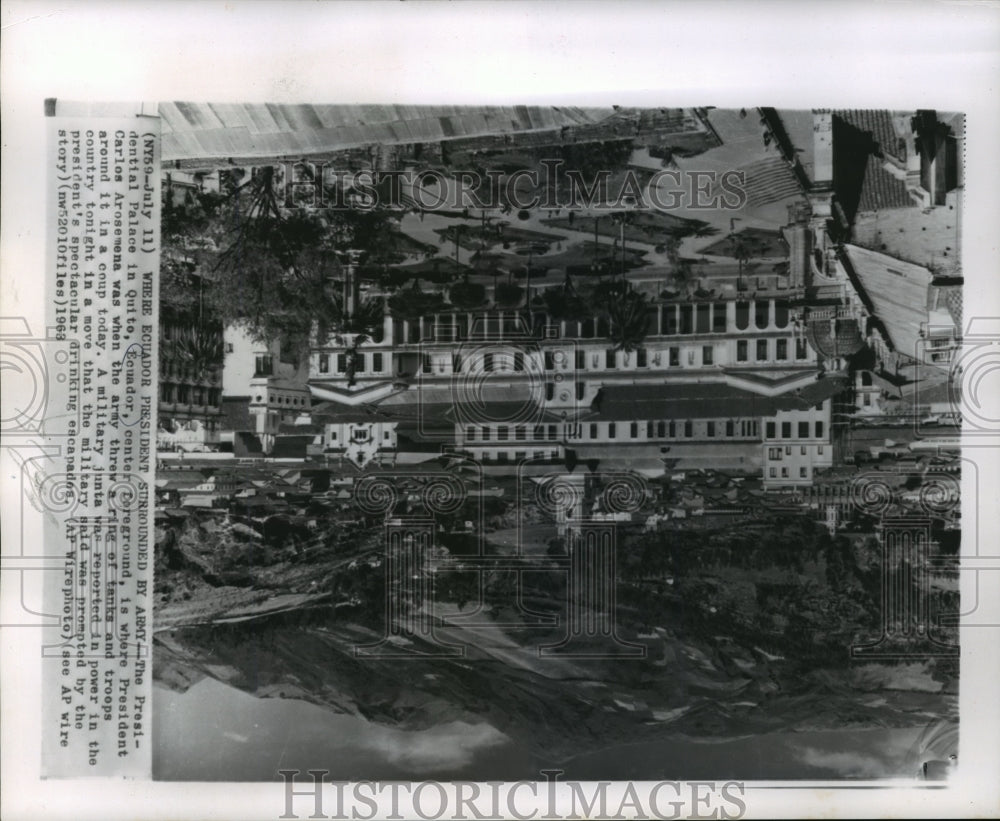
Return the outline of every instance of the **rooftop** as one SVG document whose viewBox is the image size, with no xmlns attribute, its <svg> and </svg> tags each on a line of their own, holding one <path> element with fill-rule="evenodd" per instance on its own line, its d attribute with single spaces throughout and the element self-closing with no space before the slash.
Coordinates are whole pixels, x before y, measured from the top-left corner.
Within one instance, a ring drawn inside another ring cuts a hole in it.
<svg viewBox="0 0 1000 821">
<path fill-rule="evenodd" d="M 289 156 L 317 155 L 377 144 L 402 144 L 593 125 L 615 116 L 613 108 L 587 108 L 571 106 L 446 106 L 272 104 L 253 103 L 219 104 L 210 103 L 166 102 L 159 105 L 163 134 L 162 161 L 184 161 L 198 167 L 222 166 L 228 157 L 237 161 Z"/>
<path fill-rule="evenodd" d="M 933 276 L 927 268 L 902 261 L 878 252 L 848 244 L 844 246 L 844 253 L 850 268 L 862 290 L 862 295 L 883 325 L 894 349 L 902 354 L 917 358 L 921 326 L 927 322 L 929 290 Z"/>
<path fill-rule="evenodd" d="M 805 387 L 772 397 L 762 396 L 750 391 L 719 384 L 686 385 L 681 387 L 666 385 L 624 385 L 600 389 L 593 403 L 590 419 L 612 421 L 654 419 L 684 419 L 771 416 L 781 410 L 805 410 L 835 395 L 844 389 L 846 381 L 839 377 L 827 377 L 816 380 Z"/>
</svg>

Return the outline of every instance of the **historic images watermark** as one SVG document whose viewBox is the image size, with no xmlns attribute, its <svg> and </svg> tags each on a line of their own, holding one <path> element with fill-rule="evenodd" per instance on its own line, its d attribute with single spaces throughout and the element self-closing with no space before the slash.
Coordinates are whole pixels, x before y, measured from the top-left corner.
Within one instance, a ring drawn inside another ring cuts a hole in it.
<svg viewBox="0 0 1000 821">
<path fill-rule="evenodd" d="M 738 781 L 581 782 L 572 780 L 560 781 L 561 769 L 542 770 L 543 781 L 488 781 L 481 783 L 462 781 L 443 782 L 433 781 L 328 781 L 328 769 L 308 769 L 309 780 L 295 781 L 307 773 L 294 769 L 278 771 L 284 782 L 284 810 L 278 819 L 373 819 L 383 811 L 388 819 L 416 818 L 448 821 L 516 819 L 616 819 L 639 818 L 672 819 L 689 818 L 740 819 L 747 811 L 745 783 Z M 310 812 L 303 817 L 297 812 Z"/>
<path fill-rule="evenodd" d="M 541 159 L 536 167 L 507 170 L 435 169 L 347 170 L 319 161 L 300 161 L 281 165 L 279 196 L 286 207 L 304 206 L 337 210 L 415 207 L 423 211 L 487 210 L 504 208 L 553 210 L 567 207 L 609 211 L 631 208 L 671 211 L 679 209 L 739 211 L 747 205 L 746 172 L 733 169 L 724 171 L 669 168 L 652 170 L 645 176 L 630 168 L 619 174 L 605 168 L 586 174 L 578 169 L 567 169 L 560 159 Z"/>
</svg>

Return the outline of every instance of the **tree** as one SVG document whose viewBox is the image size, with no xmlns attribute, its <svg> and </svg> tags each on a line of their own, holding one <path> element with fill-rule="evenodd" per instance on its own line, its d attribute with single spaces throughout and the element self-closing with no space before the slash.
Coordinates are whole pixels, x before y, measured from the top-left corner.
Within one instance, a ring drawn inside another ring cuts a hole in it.
<svg viewBox="0 0 1000 821">
<path fill-rule="evenodd" d="M 649 302 L 646 295 L 635 291 L 626 283 L 625 287 L 611 297 L 607 310 L 610 325 L 608 337 L 617 350 L 631 351 L 642 344 L 648 331 L 649 321 Z"/>
<path fill-rule="evenodd" d="M 547 312 L 552 318 L 559 320 L 574 320 L 586 318 L 592 313 L 586 302 L 577 292 L 573 285 L 571 278 L 568 271 L 561 286 L 546 289 L 542 296 Z"/>
<path fill-rule="evenodd" d="M 173 301 L 187 276 L 198 275 L 197 312 L 225 324 L 242 323 L 259 341 L 286 340 L 296 348 L 306 345 L 313 321 L 329 318 L 333 307 L 331 282 L 340 271 L 330 225 L 313 211 L 280 208 L 275 192 L 274 168 L 265 167 L 242 183 L 227 174 L 224 196 L 198 198 L 197 205 L 182 213 L 171 205 L 163 242 L 164 276 L 161 294 L 165 301 Z"/>
<path fill-rule="evenodd" d="M 419 279 L 414 279 L 411 287 L 400 291 L 389 298 L 388 305 L 393 314 L 406 319 L 414 319 L 443 309 L 445 305 L 442 295 L 436 292 L 425 292 L 420 288 Z"/>
<path fill-rule="evenodd" d="M 179 338 L 173 341 L 174 355 L 193 371 L 195 378 L 201 379 L 210 371 L 220 366 L 224 358 L 223 339 L 217 328 L 213 329 L 204 325 L 199 325 L 181 329 Z"/>
<path fill-rule="evenodd" d="M 497 286 L 495 290 L 495 301 L 498 306 L 503 307 L 515 307 L 519 305 L 524 295 L 524 289 L 518 285 L 508 281 Z"/>
<path fill-rule="evenodd" d="M 743 283 L 743 278 L 744 266 L 751 258 L 751 249 L 750 244 L 745 236 L 741 234 L 730 234 L 731 246 L 731 255 L 736 259 L 738 266 L 738 283 L 737 287 L 738 291 L 744 290 Z"/>
<path fill-rule="evenodd" d="M 487 296 L 485 286 L 470 281 L 467 271 L 460 282 L 452 286 L 449 292 L 449 300 L 455 307 L 463 309 L 473 309 L 481 306 L 485 303 Z"/>
</svg>

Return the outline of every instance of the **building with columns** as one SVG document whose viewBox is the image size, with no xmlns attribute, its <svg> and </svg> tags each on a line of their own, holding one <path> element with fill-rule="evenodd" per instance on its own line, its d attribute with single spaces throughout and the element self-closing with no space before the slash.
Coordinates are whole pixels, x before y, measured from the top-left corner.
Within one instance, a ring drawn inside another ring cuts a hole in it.
<svg viewBox="0 0 1000 821">
<path fill-rule="evenodd" d="M 839 379 L 819 379 L 834 359 L 817 351 L 799 318 L 802 308 L 784 291 L 737 298 L 674 301 L 651 305 L 647 337 L 635 351 L 615 350 L 604 319 L 555 320 L 543 312 L 494 311 L 446 312 L 411 320 L 386 316 L 381 342 L 363 344 L 355 353 L 354 384 L 348 387 L 349 338 L 331 336 L 311 352 L 309 385 L 314 398 L 347 408 L 378 408 L 385 402 L 422 404 L 432 396 L 441 417 L 454 424 L 447 445 L 466 452 L 487 465 L 519 462 L 525 459 L 563 459 L 569 449 L 582 459 L 629 459 L 654 474 L 668 466 L 705 466 L 763 475 L 766 484 L 793 485 L 810 482 L 815 469 L 832 464 L 832 396 L 845 387 Z M 486 390 L 493 391 L 489 402 L 482 401 Z"/>
</svg>

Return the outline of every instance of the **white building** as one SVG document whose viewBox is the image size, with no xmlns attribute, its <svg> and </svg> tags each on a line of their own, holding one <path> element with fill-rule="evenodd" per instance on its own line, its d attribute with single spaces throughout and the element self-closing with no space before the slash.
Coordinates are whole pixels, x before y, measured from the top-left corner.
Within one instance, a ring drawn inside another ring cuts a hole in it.
<svg viewBox="0 0 1000 821">
<path fill-rule="evenodd" d="M 223 371 L 223 401 L 246 398 L 253 432 L 261 436 L 273 436 L 279 432 L 281 425 L 293 424 L 308 415 L 311 404 L 311 396 L 307 385 L 308 375 L 308 359 L 303 356 L 300 360 L 282 355 L 281 345 L 277 342 L 266 344 L 256 341 L 246 329 L 232 324 L 224 330 L 225 357 Z"/>
</svg>

